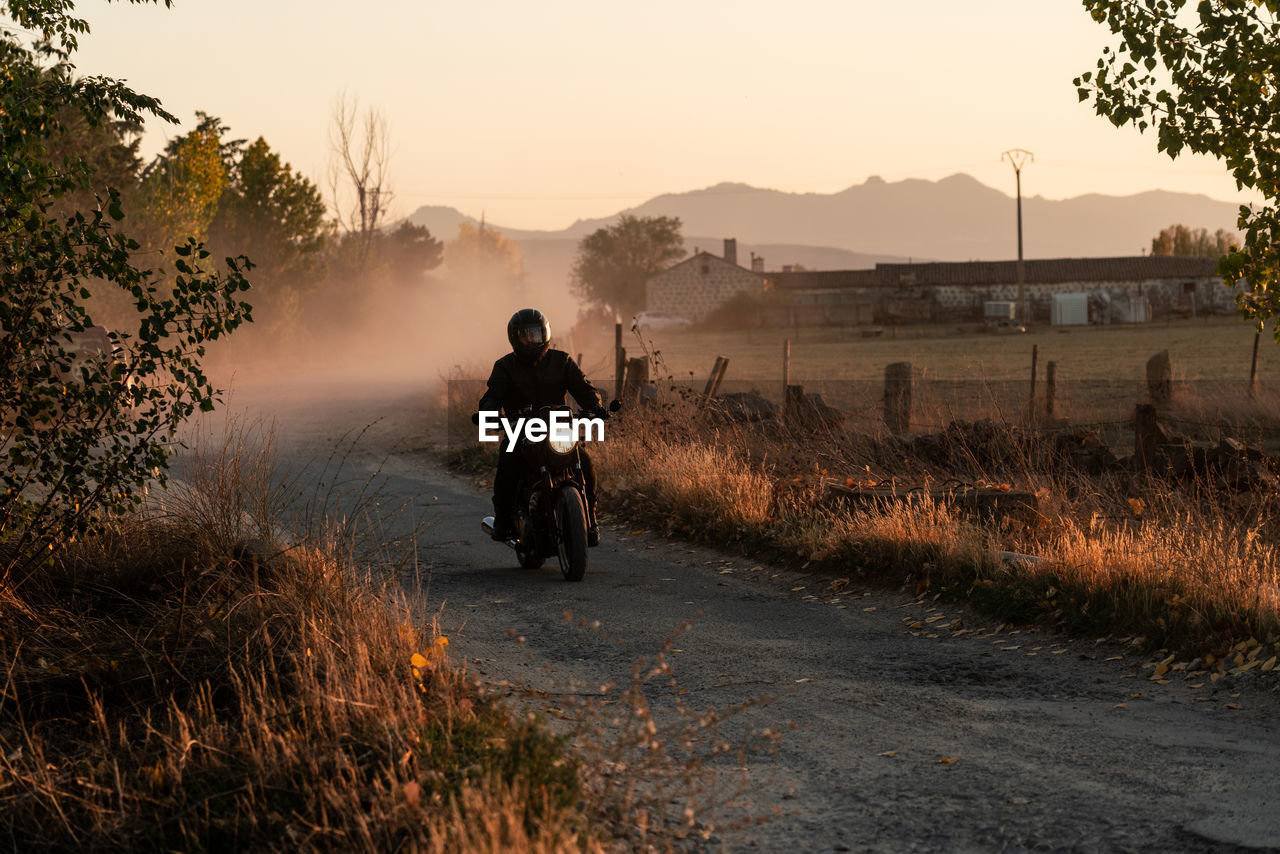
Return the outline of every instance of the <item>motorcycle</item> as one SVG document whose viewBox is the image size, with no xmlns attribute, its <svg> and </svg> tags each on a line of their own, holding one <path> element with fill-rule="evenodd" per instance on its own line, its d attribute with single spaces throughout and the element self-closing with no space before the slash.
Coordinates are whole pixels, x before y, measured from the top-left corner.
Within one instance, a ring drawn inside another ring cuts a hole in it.
<svg viewBox="0 0 1280 854">
<path fill-rule="evenodd" d="M 564 579 L 575 582 L 583 580 L 588 562 L 588 528 L 593 524 L 577 440 L 554 441 L 551 436 L 531 442 L 521 433 L 514 452 L 521 456 L 522 472 L 518 489 L 516 536 L 507 540 L 507 545 L 514 549 L 521 566 L 526 569 L 540 569 L 547 557 L 556 556 Z M 495 521 L 493 516 L 485 516 L 481 523 L 482 530 L 492 537 Z M 537 416 L 546 422 L 553 410 L 569 410 L 565 407 L 542 407 Z M 617 412 L 621 405 L 615 400 L 609 405 L 609 412 Z"/>
</svg>

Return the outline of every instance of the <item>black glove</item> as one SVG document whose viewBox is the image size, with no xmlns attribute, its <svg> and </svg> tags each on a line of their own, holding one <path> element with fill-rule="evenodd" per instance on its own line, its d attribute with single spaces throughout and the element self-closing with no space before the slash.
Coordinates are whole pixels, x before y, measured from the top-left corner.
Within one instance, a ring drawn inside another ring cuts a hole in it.
<svg viewBox="0 0 1280 854">
<path fill-rule="evenodd" d="M 602 407 L 598 407 L 591 412 L 594 416 L 606 421 L 610 419 L 611 413 L 606 409 Z"/>
</svg>

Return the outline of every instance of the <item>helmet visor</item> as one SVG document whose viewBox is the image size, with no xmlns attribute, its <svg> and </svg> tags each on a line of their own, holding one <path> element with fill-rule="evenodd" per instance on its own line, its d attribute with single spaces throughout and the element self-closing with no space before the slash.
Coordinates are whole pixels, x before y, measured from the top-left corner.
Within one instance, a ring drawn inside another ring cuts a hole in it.
<svg viewBox="0 0 1280 854">
<path fill-rule="evenodd" d="M 531 324 L 519 328 L 515 335 L 515 342 L 518 348 L 524 350 L 538 349 L 548 344 L 547 330 L 541 324 Z"/>
</svg>

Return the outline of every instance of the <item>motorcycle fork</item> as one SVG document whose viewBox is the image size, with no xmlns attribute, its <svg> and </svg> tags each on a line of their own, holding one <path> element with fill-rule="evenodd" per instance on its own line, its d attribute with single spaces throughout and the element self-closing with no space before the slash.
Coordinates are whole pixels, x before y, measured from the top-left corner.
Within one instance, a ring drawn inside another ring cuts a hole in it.
<svg viewBox="0 0 1280 854">
<path fill-rule="evenodd" d="M 575 456 L 575 469 L 578 475 L 577 481 L 582 487 L 582 499 L 587 512 L 589 526 L 596 524 L 595 508 L 593 502 L 589 501 L 586 492 L 587 486 L 585 480 L 585 476 L 581 464 L 581 457 Z"/>
<path fill-rule="evenodd" d="M 551 526 L 554 544 L 558 547 L 562 539 L 561 525 L 555 501 L 556 492 L 554 479 L 545 465 L 540 468 L 545 484 L 545 494 L 551 506 L 543 511 L 548 512 L 553 523 Z"/>
</svg>

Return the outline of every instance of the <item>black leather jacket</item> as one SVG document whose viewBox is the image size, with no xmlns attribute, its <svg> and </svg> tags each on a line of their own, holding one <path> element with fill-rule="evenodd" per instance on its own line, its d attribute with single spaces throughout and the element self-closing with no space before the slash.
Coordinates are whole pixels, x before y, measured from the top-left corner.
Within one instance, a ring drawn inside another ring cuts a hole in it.
<svg viewBox="0 0 1280 854">
<path fill-rule="evenodd" d="M 526 363 L 510 352 L 495 362 L 486 390 L 478 405 L 479 410 L 502 410 L 507 413 L 513 413 L 524 407 L 560 406 L 566 403 L 566 393 L 571 394 L 582 408 L 591 412 L 601 412 L 602 399 L 599 393 L 588 381 L 580 368 L 566 352 L 550 348 L 534 363 Z"/>
</svg>

